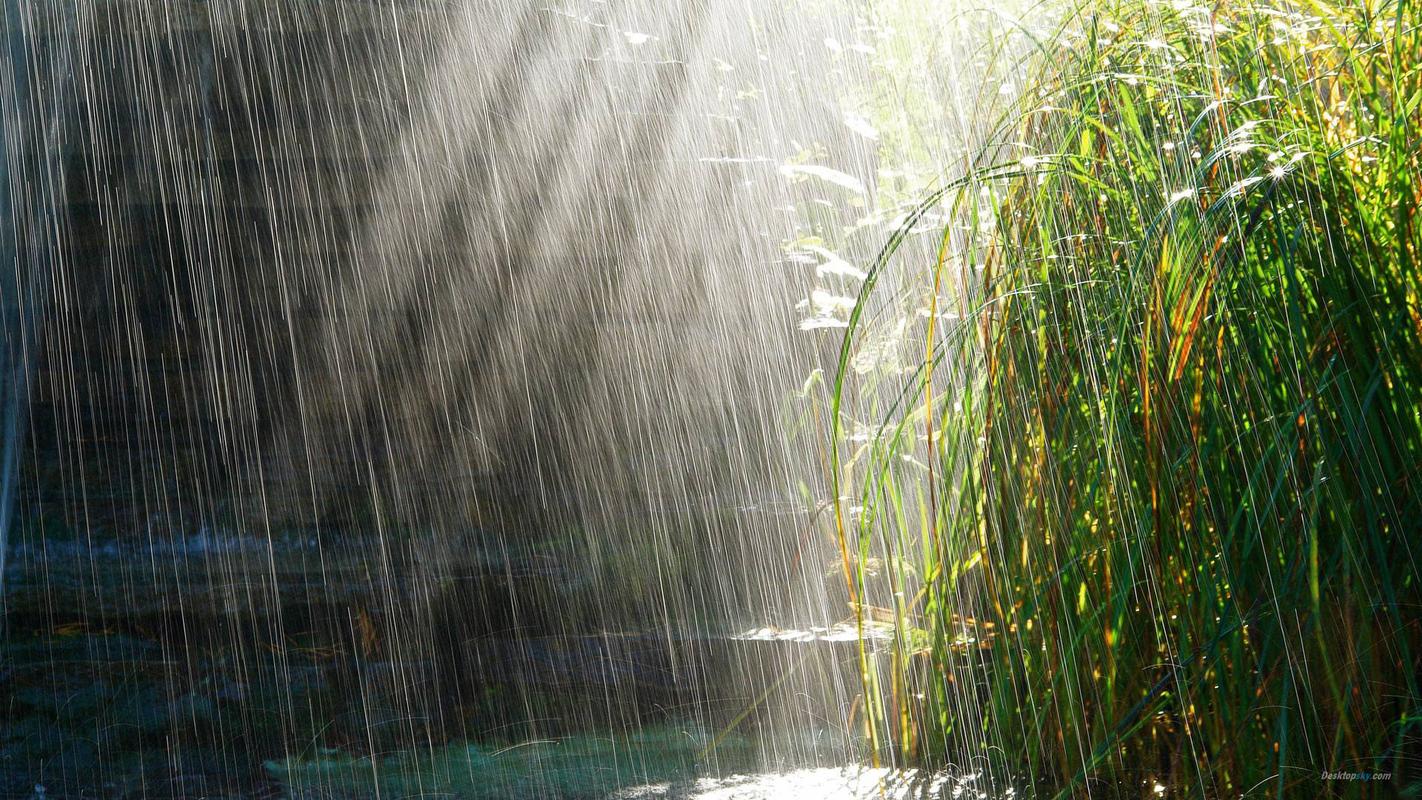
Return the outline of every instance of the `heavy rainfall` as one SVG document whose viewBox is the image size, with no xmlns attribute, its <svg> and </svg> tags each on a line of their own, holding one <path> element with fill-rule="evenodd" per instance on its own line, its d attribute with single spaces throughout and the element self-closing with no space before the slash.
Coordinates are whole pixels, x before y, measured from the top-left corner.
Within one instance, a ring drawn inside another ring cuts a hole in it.
<svg viewBox="0 0 1422 800">
<path fill-rule="evenodd" d="M 1350 797 L 1422 796 L 1422 231 L 1413 214 L 1422 200 L 1422 14 L 1411 0 L 1046 0 L 0 0 L 0 331 L 0 798 L 480 798 L 604 799 Z"/>
</svg>

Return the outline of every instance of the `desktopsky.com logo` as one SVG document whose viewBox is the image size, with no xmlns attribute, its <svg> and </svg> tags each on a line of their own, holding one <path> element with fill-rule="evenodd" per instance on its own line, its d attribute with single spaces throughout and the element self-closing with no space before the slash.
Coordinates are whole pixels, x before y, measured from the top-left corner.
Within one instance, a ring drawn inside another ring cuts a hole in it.
<svg viewBox="0 0 1422 800">
<path fill-rule="evenodd" d="M 1322 781 L 1388 781 L 1392 780 L 1392 772 L 1358 772 L 1324 771 L 1321 776 Z"/>
</svg>

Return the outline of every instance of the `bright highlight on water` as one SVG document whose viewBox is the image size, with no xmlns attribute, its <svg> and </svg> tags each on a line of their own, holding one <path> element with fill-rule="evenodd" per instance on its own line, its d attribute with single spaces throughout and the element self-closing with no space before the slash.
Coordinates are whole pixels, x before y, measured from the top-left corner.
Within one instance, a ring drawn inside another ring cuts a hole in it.
<svg viewBox="0 0 1422 800">
<path fill-rule="evenodd" d="M 1116 0 L 1031 5 L 841 0 L 303 0 L 0 0 L 0 254 L 0 798 L 665 798 L 1392 797 L 1422 793 L 1422 231 L 1414 214 L 1422 199 L 1422 20 L 1412 1 L 1216 3 Z"/>
</svg>

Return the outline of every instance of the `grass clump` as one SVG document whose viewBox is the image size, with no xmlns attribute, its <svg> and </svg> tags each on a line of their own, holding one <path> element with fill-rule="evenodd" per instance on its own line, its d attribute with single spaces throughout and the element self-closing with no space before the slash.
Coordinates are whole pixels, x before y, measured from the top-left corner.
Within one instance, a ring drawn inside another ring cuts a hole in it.
<svg viewBox="0 0 1422 800">
<path fill-rule="evenodd" d="M 1418 785 L 1422 731 L 1422 289 L 1422 235 L 1414 213 L 1422 198 L 1422 15 L 1410 1 L 1218 3 L 1095 0 L 1034 54 L 1030 82 L 991 146 L 964 179 L 933 196 L 921 210 L 947 213 L 938 259 L 919 272 L 924 291 L 913 316 L 921 361 L 886 396 L 882 374 L 866 381 L 850 364 L 881 321 L 874 289 L 886 271 L 915 269 L 893 259 L 916 220 L 889 243 L 870 274 L 846 337 L 834 393 L 841 543 L 861 620 L 877 605 L 890 611 L 900 635 L 890 659 L 862 661 L 871 711 L 864 719 L 881 751 L 916 760 L 979 758 L 992 770 L 1039 791 L 1215 797 L 1373 795 L 1379 783 L 1325 781 L 1323 772 L 1387 773 L 1387 795 Z M 870 408 L 875 436 L 851 450 L 846 433 Z"/>
</svg>

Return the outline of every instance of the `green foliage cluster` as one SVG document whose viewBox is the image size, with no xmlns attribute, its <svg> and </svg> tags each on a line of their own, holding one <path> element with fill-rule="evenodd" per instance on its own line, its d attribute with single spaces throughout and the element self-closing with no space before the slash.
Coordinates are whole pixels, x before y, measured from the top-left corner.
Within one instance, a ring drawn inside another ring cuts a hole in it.
<svg viewBox="0 0 1422 800">
<path fill-rule="evenodd" d="M 1370 795 L 1377 785 L 1322 781 L 1323 771 L 1392 773 L 1389 793 L 1419 781 L 1422 740 L 1422 234 L 1415 211 L 1422 202 L 1422 14 L 1411 0 L 1194 4 L 1148 0 L 1091 0 L 1033 56 L 1031 78 L 994 142 L 965 178 L 934 194 L 878 257 L 848 329 L 834 391 L 837 495 L 846 571 L 860 607 L 886 596 L 901 636 L 887 664 L 864 655 L 868 732 L 881 751 L 929 761 L 976 753 L 1035 790 L 1085 796 L 1104 787 L 1196 797 Z M 848 457 L 846 425 L 862 396 L 849 364 L 874 327 L 870 298 L 914 224 L 946 209 L 939 259 L 926 272 L 920 360 L 870 442 Z M 874 577 L 858 567 L 878 557 L 891 568 Z"/>
</svg>

